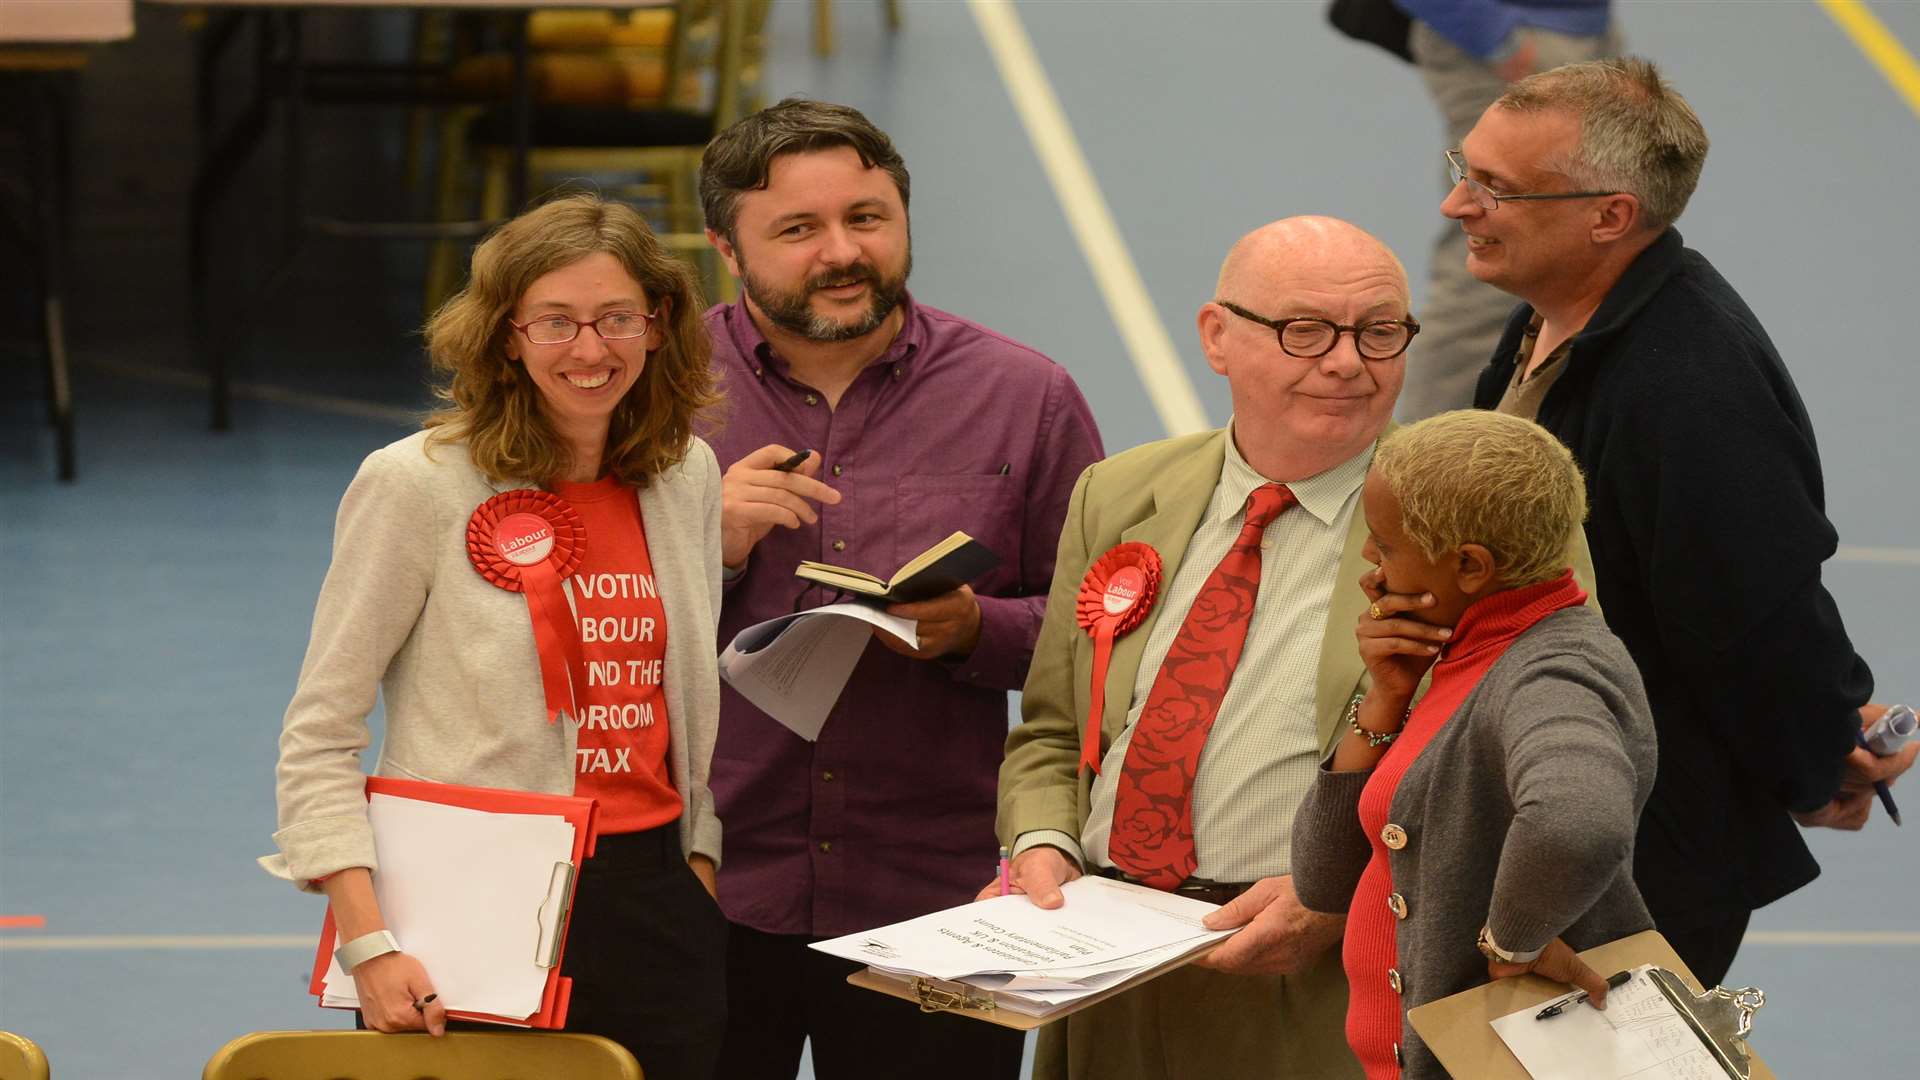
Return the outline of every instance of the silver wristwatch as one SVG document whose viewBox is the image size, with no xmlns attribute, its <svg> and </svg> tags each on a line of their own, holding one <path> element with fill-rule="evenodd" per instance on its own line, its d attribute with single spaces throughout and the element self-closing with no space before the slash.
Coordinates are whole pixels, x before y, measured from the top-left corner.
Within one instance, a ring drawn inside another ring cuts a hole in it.
<svg viewBox="0 0 1920 1080">
<path fill-rule="evenodd" d="M 390 931 L 382 929 L 358 937 L 339 946 L 334 953 L 335 959 L 343 972 L 351 973 L 355 967 L 368 960 L 388 953 L 401 951 L 401 947 Z"/>
</svg>

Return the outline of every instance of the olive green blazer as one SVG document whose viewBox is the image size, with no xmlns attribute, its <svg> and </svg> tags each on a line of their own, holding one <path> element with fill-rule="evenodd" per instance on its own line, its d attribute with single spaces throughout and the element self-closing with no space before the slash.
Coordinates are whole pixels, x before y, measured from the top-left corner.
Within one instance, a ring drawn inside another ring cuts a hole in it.
<svg viewBox="0 0 1920 1080">
<path fill-rule="evenodd" d="M 1087 467 L 1075 486 L 1061 535 L 1047 609 L 1022 695 L 1022 723 L 1010 733 L 999 778 L 998 836 L 1009 846 L 1023 833 L 1051 828 L 1078 838 L 1090 810 L 1092 774 L 1079 775 L 1080 739 L 1087 712 L 1093 641 L 1076 623 L 1076 599 L 1083 576 L 1094 561 L 1118 543 L 1137 541 L 1151 545 L 1162 557 L 1162 582 L 1171 582 L 1212 498 L 1225 459 L 1226 428 L 1146 444 Z M 1368 604 L 1357 583 L 1370 566 L 1360 554 L 1368 533 L 1363 513 L 1353 513 L 1324 627 L 1315 699 L 1315 719 L 1323 755 L 1336 745 L 1348 701 L 1365 686 L 1365 670 L 1359 656 L 1353 628 Z M 1162 610 L 1156 606 L 1141 625 L 1115 642 L 1106 679 L 1099 752 L 1103 755 L 1125 728 L 1144 647 Z M 1576 529 L 1569 555 L 1579 581 L 1592 592 L 1592 569 L 1582 530 Z"/>
</svg>

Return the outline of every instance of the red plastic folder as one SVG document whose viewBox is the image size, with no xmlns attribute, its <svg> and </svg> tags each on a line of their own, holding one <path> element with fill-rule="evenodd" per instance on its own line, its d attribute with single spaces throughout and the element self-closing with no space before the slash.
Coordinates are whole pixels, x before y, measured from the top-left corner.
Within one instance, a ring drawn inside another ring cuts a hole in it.
<svg viewBox="0 0 1920 1080">
<path fill-rule="evenodd" d="M 522 1018 L 449 1009 L 448 1017 L 540 1029 L 558 1029 L 564 1026 L 571 994 L 571 980 L 559 974 L 580 866 L 595 851 L 597 802 L 589 798 L 461 786 L 376 776 L 366 779 L 367 796 L 381 795 L 497 813 L 561 816 L 574 826 L 572 853 L 574 872 L 566 886 L 566 914 L 558 928 L 559 946 L 547 978 L 538 1012 Z M 324 994 L 326 976 L 338 933 L 330 906 L 321 929 L 309 990 L 318 999 Z"/>
</svg>

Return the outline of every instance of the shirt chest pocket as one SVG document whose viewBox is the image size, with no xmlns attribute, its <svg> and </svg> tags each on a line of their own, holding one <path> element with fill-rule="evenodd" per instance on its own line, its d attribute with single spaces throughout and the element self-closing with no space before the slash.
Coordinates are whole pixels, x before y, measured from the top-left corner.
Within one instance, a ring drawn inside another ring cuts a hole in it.
<svg viewBox="0 0 1920 1080">
<path fill-rule="evenodd" d="M 900 567 L 955 531 L 963 531 L 993 551 L 1001 559 L 1000 565 L 972 584 L 977 591 L 999 592 L 1007 583 L 1018 581 L 1021 552 L 1022 511 L 1018 481 L 1011 474 L 962 474 L 954 475 L 904 475 L 896 484 L 895 547 L 894 568 Z"/>
</svg>

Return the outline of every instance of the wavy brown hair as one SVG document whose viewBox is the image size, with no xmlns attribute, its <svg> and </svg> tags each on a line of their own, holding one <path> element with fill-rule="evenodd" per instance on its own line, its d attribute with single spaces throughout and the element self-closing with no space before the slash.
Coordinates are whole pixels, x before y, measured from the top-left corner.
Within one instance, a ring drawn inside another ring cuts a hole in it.
<svg viewBox="0 0 1920 1080">
<path fill-rule="evenodd" d="M 474 465 L 491 479 L 549 482 L 567 473 L 572 453 L 540 409 L 540 394 L 523 365 L 507 356 L 508 316 L 530 286 L 542 276 L 599 252 L 613 255 L 658 307 L 663 344 L 648 354 L 641 377 L 617 405 L 611 418 L 602 469 L 637 487 L 684 458 L 699 415 L 719 400 L 709 364 L 710 344 L 700 318 L 705 305 L 693 272 L 661 245 L 638 211 L 587 193 L 556 198 L 501 225 L 475 249 L 469 282 L 430 317 L 424 332 L 432 367 L 444 378 L 435 393 L 448 405 L 427 417 L 431 443 L 465 442 Z"/>
</svg>

